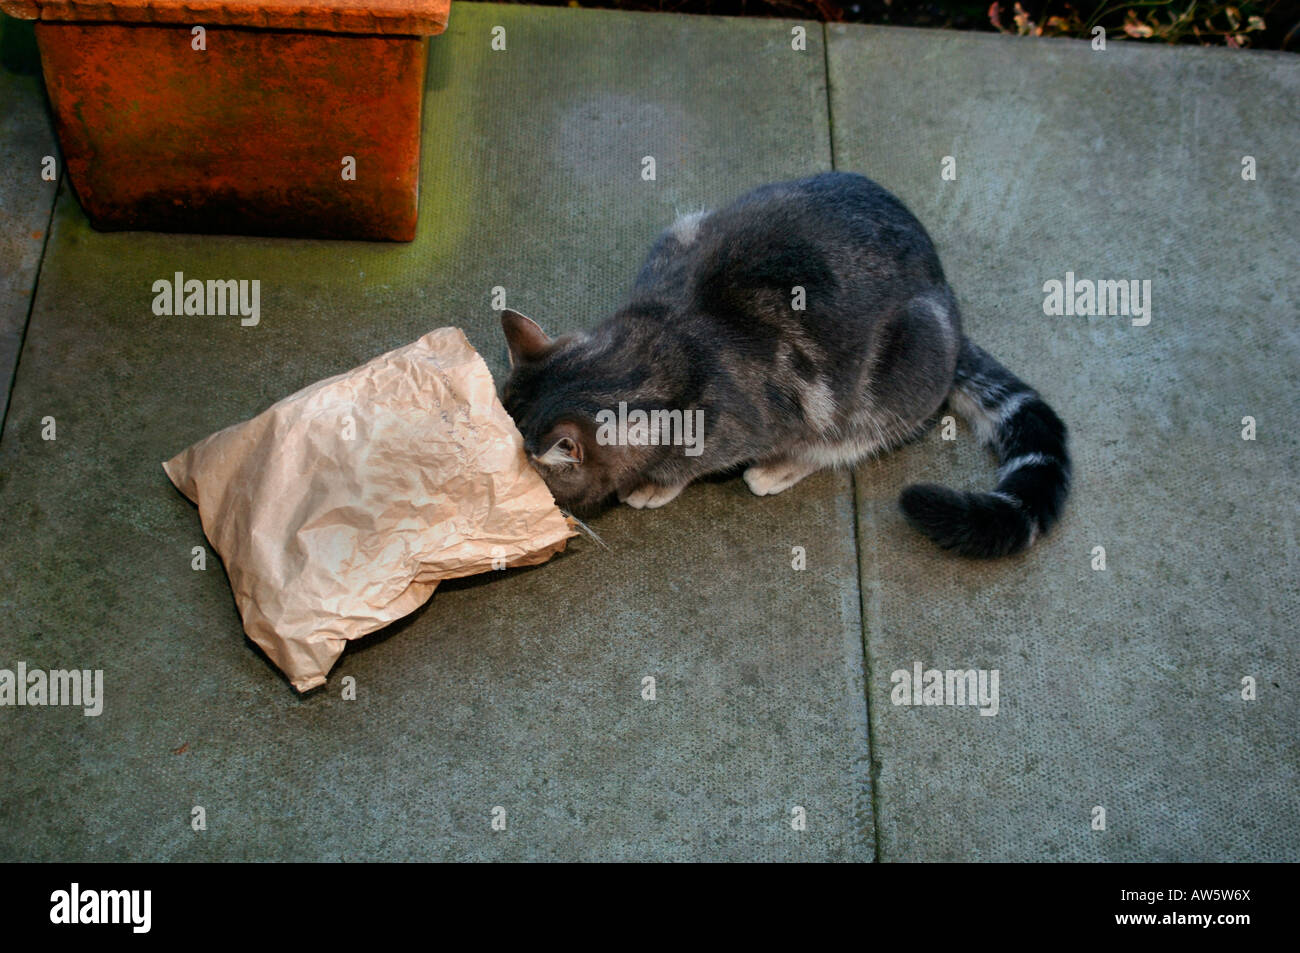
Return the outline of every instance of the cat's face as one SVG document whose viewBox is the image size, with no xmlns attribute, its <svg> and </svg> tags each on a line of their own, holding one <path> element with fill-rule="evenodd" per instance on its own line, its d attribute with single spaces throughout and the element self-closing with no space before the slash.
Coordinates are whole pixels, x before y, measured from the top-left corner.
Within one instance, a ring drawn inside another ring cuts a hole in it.
<svg viewBox="0 0 1300 953">
<path fill-rule="evenodd" d="M 618 477 L 628 469 L 621 448 L 597 444 L 594 411 L 582 403 L 583 366 L 578 357 L 578 342 L 572 338 L 550 339 L 535 322 L 518 312 L 507 310 L 502 313 L 502 323 L 510 353 L 511 371 L 503 390 L 502 403 L 521 431 L 529 461 L 541 476 L 560 506 L 580 516 L 596 509 L 619 489 Z"/>
</svg>

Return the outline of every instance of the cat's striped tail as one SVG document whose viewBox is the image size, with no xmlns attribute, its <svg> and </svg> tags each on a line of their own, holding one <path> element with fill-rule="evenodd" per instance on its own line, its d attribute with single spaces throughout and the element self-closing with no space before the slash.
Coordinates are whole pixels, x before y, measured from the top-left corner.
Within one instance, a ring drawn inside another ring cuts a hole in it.
<svg viewBox="0 0 1300 953">
<path fill-rule="evenodd" d="M 941 546 L 966 557 L 987 558 L 1009 555 L 1026 549 L 1058 520 L 1068 493 L 1071 475 L 1066 426 L 1038 394 L 976 345 L 964 338 L 948 405 L 970 423 L 979 438 L 994 449 L 1000 466 L 996 490 L 984 493 L 959 492 L 930 483 L 905 487 L 899 503 L 909 523 Z"/>
</svg>

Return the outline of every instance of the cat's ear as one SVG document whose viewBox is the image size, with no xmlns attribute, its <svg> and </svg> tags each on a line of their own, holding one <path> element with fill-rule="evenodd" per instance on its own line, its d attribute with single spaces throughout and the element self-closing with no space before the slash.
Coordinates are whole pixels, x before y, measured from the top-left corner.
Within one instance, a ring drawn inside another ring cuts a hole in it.
<svg viewBox="0 0 1300 953">
<path fill-rule="evenodd" d="M 538 359 L 545 354 L 552 341 L 535 321 L 512 309 L 504 309 L 501 316 L 502 325 L 508 346 L 511 367 Z"/>
<path fill-rule="evenodd" d="M 540 463 L 550 466 L 581 465 L 585 456 L 581 430 L 575 425 L 567 422 L 558 424 L 547 436 L 541 445 L 548 448 L 537 458 Z"/>
</svg>

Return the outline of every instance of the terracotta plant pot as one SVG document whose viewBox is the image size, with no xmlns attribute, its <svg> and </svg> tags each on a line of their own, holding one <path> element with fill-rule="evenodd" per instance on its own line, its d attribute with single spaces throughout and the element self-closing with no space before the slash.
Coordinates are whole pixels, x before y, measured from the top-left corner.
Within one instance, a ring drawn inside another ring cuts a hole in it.
<svg viewBox="0 0 1300 953">
<path fill-rule="evenodd" d="M 141 0 L 0 0 L 0 9 L 13 16 L 33 20 L 67 173 L 86 213 L 96 228 L 406 241 L 414 238 L 417 218 L 421 108 L 428 37 L 446 29 L 450 0 Z"/>
</svg>

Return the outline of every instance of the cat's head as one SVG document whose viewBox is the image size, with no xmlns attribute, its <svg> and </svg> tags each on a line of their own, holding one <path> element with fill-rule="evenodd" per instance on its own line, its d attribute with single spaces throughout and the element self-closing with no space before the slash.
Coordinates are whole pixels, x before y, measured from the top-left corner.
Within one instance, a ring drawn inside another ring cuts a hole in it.
<svg viewBox="0 0 1300 953">
<path fill-rule="evenodd" d="M 585 337 L 569 335 L 551 340 L 537 323 L 515 310 L 502 311 L 502 324 L 509 350 L 511 371 L 502 391 L 502 403 L 521 431 L 528 460 L 542 477 L 559 505 L 579 515 L 592 512 L 619 489 L 619 480 L 631 467 L 624 448 L 598 444 L 595 417 L 598 407 L 591 394 Z"/>
</svg>

